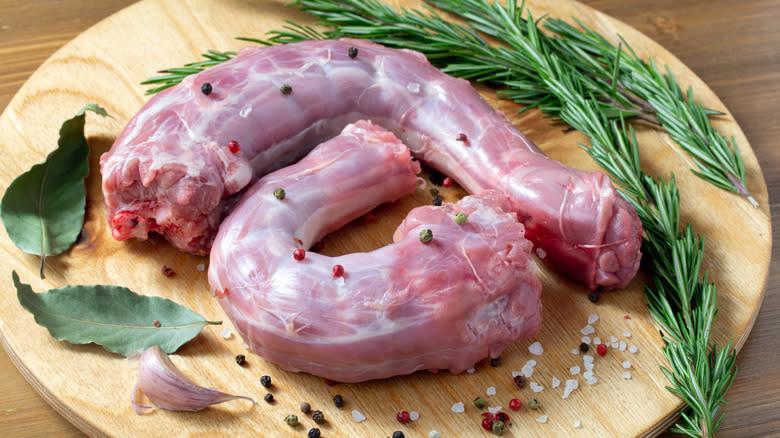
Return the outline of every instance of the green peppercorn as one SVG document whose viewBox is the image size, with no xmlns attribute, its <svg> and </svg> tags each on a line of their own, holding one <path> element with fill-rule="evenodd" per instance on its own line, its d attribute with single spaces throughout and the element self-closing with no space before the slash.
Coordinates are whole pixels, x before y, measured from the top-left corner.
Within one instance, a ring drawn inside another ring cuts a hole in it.
<svg viewBox="0 0 780 438">
<path fill-rule="evenodd" d="M 335 395 L 332 400 L 334 404 L 337 408 L 339 408 L 343 407 L 344 403 L 343 398 L 341 395 Z"/>
<path fill-rule="evenodd" d="M 286 423 L 291 426 L 296 426 L 298 423 L 298 418 L 296 415 L 290 414 L 292 415 L 287 415 L 284 419 L 285 423 Z"/>
<path fill-rule="evenodd" d="M 314 422 L 318 424 L 322 424 L 325 422 L 325 418 L 323 413 L 319 410 L 315 410 L 312 414 L 312 418 Z"/>
<path fill-rule="evenodd" d="M 321 434 L 319 429 L 317 428 L 313 428 L 308 431 L 307 438 L 320 438 Z"/>
<path fill-rule="evenodd" d="M 433 239 L 433 235 L 432 230 L 428 229 L 425 229 L 420 231 L 419 236 L 419 240 L 423 243 L 425 244 L 430 243 Z"/>
<path fill-rule="evenodd" d="M 492 432 L 497 435 L 501 435 L 505 432 L 506 428 L 506 426 L 504 422 L 500 420 L 494 420 L 492 424 Z"/>
<path fill-rule="evenodd" d="M 459 212 L 454 216 L 454 221 L 459 225 L 463 225 L 466 223 L 467 219 L 467 215 L 463 212 Z"/>
<path fill-rule="evenodd" d="M 245 355 L 241 354 L 240 354 L 235 357 L 235 359 L 236 363 L 241 366 L 245 365 L 246 361 L 246 359 Z"/>
<path fill-rule="evenodd" d="M 273 193 L 274 195 L 277 199 L 282 200 L 285 198 L 286 194 L 284 189 L 280 187 L 276 187 L 278 188 L 275 188 Z"/>
<path fill-rule="evenodd" d="M 264 397 L 264 401 L 265 401 L 268 403 L 273 403 L 274 399 L 274 398 L 273 394 L 269 393 L 267 393 Z"/>
<path fill-rule="evenodd" d="M 484 409 L 486 405 L 486 403 L 485 399 L 481 397 L 476 397 L 473 402 L 475 406 L 479 409 Z"/>
<path fill-rule="evenodd" d="M 263 375 L 260 379 L 260 383 L 263 387 L 267 388 L 271 386 L 271 377 L 267 375 Z"/>
<path fill-rule="evenodd" d="M 280 92 L 285 95 L 288 95 L 292 93 L 292 86 L 288 84 L 283 84 L 280 88 Z"/>
<path fill-rule="evenodd" d="M 440 196 L 436 195 L 437 196 L 434 196 L 432 200 L 432 204 L 435 206 L 441 206 L 443 202 L 442 198 Z"/>
<path fill-rule="evenodd" d="M 539 408 L 540 404 L 539 400 L 536 398 L 534 397 L 529 399 L 528 406 L 531 409 L 535 410 Z"/>
<path fill-rule="evenodd" d="M 302 413 L 307 414 L 311 413 L 311 406 L 308 402 L 304 402 L 300 404 L 300 409 Z"/>
</svg>

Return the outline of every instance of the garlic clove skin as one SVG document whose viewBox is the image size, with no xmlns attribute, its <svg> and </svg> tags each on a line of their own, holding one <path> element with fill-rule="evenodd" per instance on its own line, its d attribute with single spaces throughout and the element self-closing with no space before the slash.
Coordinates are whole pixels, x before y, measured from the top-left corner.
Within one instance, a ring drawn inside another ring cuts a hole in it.
<svg viewBox="0 0 780 438">
<path fill-rule="evenodd" d="M 221 392 L 213 388 L 205 388 L 196 384 L 181 372 L 158 346 L 153 346 L 146 350 L 140 357 L 137 373 L 138 387 L 158 408 L 179 411 L 199 411 L 211 405 L 237 399 L 243 399 L 256 402 L 249 397 L 233 395 Z"/>
</svg>

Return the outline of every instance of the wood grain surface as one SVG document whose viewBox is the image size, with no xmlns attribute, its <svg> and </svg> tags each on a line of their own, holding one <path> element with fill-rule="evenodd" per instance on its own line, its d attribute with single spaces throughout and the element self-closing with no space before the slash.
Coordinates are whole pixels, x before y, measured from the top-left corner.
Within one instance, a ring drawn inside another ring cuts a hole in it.
<svg viewBox="0 0 780 438">
<path fill-rule="evenodd" d="M 728 109 L 748 136 L 746 140 L 737 129 L 739 144 L 753 147 L 771 192 L 778 182 L 772 179 L 780 159 L 772 142 L 779 132 L 771 111 L 778 108 L 776 31 L 773 25 L 779 12 L 772 2 L 654 2 L 651 9 L 639 2 L 591 1 L 590 5 L 620 18 L 660 42 L 704 80 L 715 93 L 698 95 L 719 109 Z M 303 429 L 291 434 L 280 421 L 286 410 L 261 406 L 251 409 L 239 404 L 181 420 L 181 416 L 159 413 L 138 419 L 128 409 L 126 387 L 133 367 L 93 346 L 62 346 L 35 325 L 18 325 L 17 316 L 8 317 L 7 284 L 3 290 L 2 331 L 10 357 L 43 395 L 80 428 L 92 434 L 132 435 L 158 423 L 192 425 L 203 434 L 216 423 L 225 435 L 246 426 L 268 430 L 269 436 L 302 435 Z M 95 121 L 91 138 L 93 150 L 104 149 L 142 100 L 136 82 L 158 68 L 188 61 L 203 48 L 236 48 L 232 35 L 256 34 L 245 22 L 251 15 L 208 24 L 227 9 L 238 7 L 236 2 L 224 2 L 224 8 L 180 10 L 181 2 L 169 2 L 159 13 L 175 22 L 154 26 L 155 14 L 137 15 L 133 27 L 152 27 L 163 34 L 162 40 L 133 40 L 133 33 L 98 39 L 85 46 L 73 43 L 29 80 L 58 98 L 57 102 L 95 100 L 105 104 L 117 120 Z M 529 357 L 524 340 L 507 353 L 505 363 L 495 370 L 482 366 L 474 376 L 416 376 L 376 385 L 325 387 L 316 378 L 286 375 L 255 358 L 246 370 L 225 369 L 244 376 L 224 381 L 248 383 L 257 397 L 261 395 L 255 381 L 262 371 L 278 377 L 280 390 L 324 405 L 333 393 L 342 392 L 350 405 L 369 414 L 370 421 L 356 426 L 346 411 L 340 412 L 327 405 L 333 422 L 328 435 L 390 434 L 394 427 L 391 413 L 404 402 L 424 415 L 410 432 L 421 435 L 432 427 L 461 436 L 479 435 L 473 416 L 449 418 L 446 400 L 479 392 L 493 380 L 504 395 L 510 390 L 499 379 L 500 373 L 519 368 Z M 0 108 L 5 108 L 35 68 L 64 43 L 129 2 L 5 2 L 0 3 Z M 768 223 L 767 194 L 755 159 L 751 159 L 750 185 L 758 194 L 764 210 L 746 212 L 742 203 L 691 182 L 686 213 L 702 232 L 716 236 L 710 269 L 717 272 L 719 286 L 724 290 L 762 289 L 769 254 L 768 227 L 761 229 L 767 241 L 748 242 L 745 222 Z M 739 356 L 740 373 L 730 394 L 721 436 L 769 436 L 780 428 L 777 409 L 779 389 L 777 376 L 778 280 L 769 275 L 765 301 L 754 330 Z M 665 392 L 651 393 L 643 385 L 666 383 L 650 365 L 654 360 L 650 327 L 641 318 L 634 318 L 633 342 L 642 343 L 636 363 L 634 386 L 607 377 L 576 403 L 597 403 L 596 413 L 621 410 L 636 418 L 625 426 L 611 424 L 612 418 L 585 415 L 583 436 L 652 434 L 676 401 Z M 127 247 L 96 237 L 96 247 L 112 251 L 103 268 L 73 267 L 95 257 L 94 248 L 83 248 L 53 262 L 60 281 L 104 277 L 103 282 L 125 282 L 128 277 L 109 275 L 122 269 L 128 251 L 144 258 L 138 269 L 151 274 L 161 261 L 177 260 L 183 274 L 172 284 L 156 277 L 138 291 L 172 293 L 178 301 L 182 290 L 203 288 L 194 266 L 200 261 L 140 244 Z M 543 272 L 548 289 L 545 301 L 545 327 L 556 327 L 574 316 L 580 319 L 566 325 L 574 334 L 553 335 L 551 328 L 539 335 L 549 352 L 539 360 L 539 372 L 549 383 L 554 366 L 569 361 L 562 346 L 571 343 L 591 309 L 602 316 L 600 332 L 620 334 L 615 317 L 627 312 L 642 315 L 641 301 L 611 297 L 592 309 L 587 302 L 562 292 L 577 287 Z M 0 363 L 6 383 L 0 398 L 0 436 L 82 436 L 39 398 L 5 355 Z M 222 368 L 241 347 L 239 341 L 225 342 L 211 329 L 182 351 L 183 365 L 206 383 L 224 376 L 200 370 L 199 360 L 213 360 Z M 54 104 L 25 86 L 26 101 L 10 109 L 37 109 L 42 115 L 14 114 L 14 127 L 37 120 L 35 139 L 52 139 L 60 122 L 77 110 Z M 742 344 L 761 296 L 735 297 L 725 293 L 721 301 L 721 320 L 716 330 L 721 339 L 734 337 Z M 571 431 L 571 420 L 588 408 L 555 401 L 549 388 L 542 395 L 549 398 L 550 424 L 538 426 L 527 412 L 520 421 L 527 431 L 559 436 Z M 585 167 L 591 164 L 555 147 L 556 130 L 525 117 L 514 121 L 554 157 Z M 3 163 L 3 190 L 7 175 L 42 159 L 49 147 L 35 143 L 21 156 Z M 93 204 L 87 226 L 93 236 L 105 235 L 94 177 L 90 184 Z M 79 375 L 63 371 L 45 355 L 53 350 L 56 358 L 70 360 L 69 369 L 86 368 L 93 379 L 86 385 Z M 119 84 L 88 84 L 96 68 L 117 76 L 117 70 L 127 74 Z M 4 239 L 3 257 L 16 258 L 18 263 L 35 266 L 34 258 L 15 255 Z M 562 2 L 558 15 L 587 12 L 575 3 Z M 577 311 L 555 313 L 549 310 L 574 299 Z M 389 406 L 377 407 L 364 400 L 367 393 L 374 393 Z M 49 286 L 33 279 L 34 268 L 24 271 L 23 278 L 41 289 Z M 273 18 L 264 13 L 251 24 L 261 30 Z M 641 45 L 654 55 L 669 56 L 653 44 Z M 658 160 L 668 165 L 662 153 L 670 147 L 659 140 Z M 210 317 L 211 304 L 191 304 Z M 13 135 L 0 131 L 3 148 Z M 729 246 L 739 242 L 736 264 Z M 122 64 L 139 53 L 131 69 Z M 294 409 L 293 396 L 280 405 Z M 100 413 L 83 415 L 84 406 Z M 610 21 L 598 19 L 600 26 L 614 26 Z M 226 425 L 224 411 L 235 413 Z M 724 130 L 732 129 L 737 124 L 724 122 Z M 77 392 L 60 391 L 76 384 Z M 514 108 L 501 102 L 502 109 L 511 112 Z M 618 364 L 603 362 L 605 369 Z"/>
</svg>

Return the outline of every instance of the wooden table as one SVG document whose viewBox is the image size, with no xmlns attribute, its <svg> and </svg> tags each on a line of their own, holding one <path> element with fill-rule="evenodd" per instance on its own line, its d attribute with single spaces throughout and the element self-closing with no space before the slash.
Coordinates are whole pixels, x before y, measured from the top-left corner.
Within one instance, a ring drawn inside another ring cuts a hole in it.
<svg viewBox="0 0 780 438">
<path fill-rule="evenodd" d="M 776 24 L 780 18 L 777 0 L 747 0 L 739 3 L 723 0 L 657 0 L 652 2 L 635 0 L 582 0 L 587 4 L 626 22 L 657 41 L 677 56 L 706 82 L 723 101 L 743 129 L 761 163 L 772 199 L 780 190 L 780 150 L 776 145 L 780 132 L 780 124 L 776 120 L 780 106 L 780 31 Z M 100 2 L 61 0 L 34 2 L 19 0 L 1 0 L 0 5 L 0 110 L 4 108 L 29 76 L 47 57 L 72 38 L 103 18 L 130 4 L 131 0 L 104 0 Z M 767 282 L 764 302 L 752 332 L 738 357 L 739 374 L 727 398 L 730 404 L 724 409 L 726 416 L 720 430 L 720 437 L 753 437 L 775 435 L 780 428 L 780 369 L 777 365 L 780 327 L 780 275 L 774 263 Z M 0 354 L 0 375 L 4 384 L 0 396 L 0 437 L 50 436 L 63 437 L 80 437 L 85 436 L 55 412 L 28 384 L 4 352 Z M 778 213 L 779 204 L 772 203 L 773 215 Z M 780 241 L 776 232 L 773 241 L 775 248 Z"/>
</svg>

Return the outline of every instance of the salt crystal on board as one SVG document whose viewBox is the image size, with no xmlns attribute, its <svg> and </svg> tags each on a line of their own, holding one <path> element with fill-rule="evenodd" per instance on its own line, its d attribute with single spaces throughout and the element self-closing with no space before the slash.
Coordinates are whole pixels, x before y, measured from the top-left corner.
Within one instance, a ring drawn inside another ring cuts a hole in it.
<svg viewBox="0 0 780 438">
<path fill-rule="evenodd" d="M 546 415 L 544 415 L 536 419 L 537 422 L 542 423 L 546 423 L 548 420 L 548 416 Z"/>
<path fill-rule="evenodd" d="M 429 438 L 440 438 L 440 434 L 438 431 L 434 430 L 433 429 L 430 433 L 429 431 Z"/>
<path fill-rule="evenodd" d="M 580 350 L 578 348 L 574 348 L 571 350 L 572 354 L 578 355 L 580 352 Z"/>
<path fill-rule="evenodd" d="M 464 403 L 462 402 L 458 402 L 454 404 L 453 404 L 451 408 L 452 411 L 456 413 L 463 413 L 465 410 Z"/>
<path fill-rule="evenodd" d="M 533 382 L 530 382 L 530 388 L 536 393 L 540 392 L 544 390 L 544 387 L 535 382 L 531 381 Z"/>
<path fill-rule="evenodd" d="M 497 406 L 495 407 L 489 407 L 487 408 L 488 410 L 491 414 L 495 414 L 501 411 L 502 410 L 502 406 Z"/>
<path fill-rule="evenodd" d="M 410 420 L 413 421 L 417 421 L 419 418 L 420 413 L 416 411 L 412 411 L 408 414 L 410 415 Z"/>
<path fill-rule="evenodd" d="M 206 271 L 205 270 L 205 264 L 201 263 L 196 266 L 196 269 L 200 272 Z"/>
<path fill-rule="evenodd" d="M 581 338 L 581 342 L 587 344 L 591 344 L 591 340 L 590 337 L 586 336 L 584 336 Z"/>
<path fill-rule="evenodd" d="M 220 334 L 224 339 L 230 339 L 232 335 L 232 332 L 230 328 L 228 327 L 224 327 Z"/>
<path fill-rule="evenodd" d="M 588 318 L 588 324 L 592 324 L 599 320 L 599 316 L 596 314 L 590 314 Z"/>
<path fill-rule="evenodd" d="M 355 422 L 359 423 L 366 420 L 366 417 L 360 412 L 356 410 L 352 410 L 351 413 L 353 418 Z"/>
<path fill-rule="evenodd" d="M 578 420 L 574 422 L 573 427 L 576 429 L 581 428 L 581 422 L 582 421 Z"/>
<path fill-rule="evenodd" d="M 469 374 L 474 374 L 476 370 L 474 369 L 476 368 L 471 368 L 465 371 Z"/>
<path fill-rule="evenodd" d="M 600 344 L 601 344 L 601 340 L 600 337 L 594 337 L 593 339 L 593 343 L 597 345 Z"/>
<path fill-rule="evenodd" d="M 622 364 L 623 368 L 627 369 L 631 367 L 631 362 L 629 361 L 624 361 Z"/>
<path fill-rule="evenodd" d="M 581 370 L 579 366 L 574 366 L 569 369 L 569 370 L 572 375 L 576 375 L 580 373 Z"/>
<path fill-rule="evenodd" d="M 623 337 L 629 338 L 631 337 L 631 333 L 628 331 L 623 331 L 622 333 Z"/>
<path fill-rule="evenodd" d="M 560 384 L 561 383 L 559 379 L 555 377 L 553 377 L 552 380 L 552 388 L 557 388 Z"/>
<path fill-rule="evenodd" d="M 584 335 L 589 335 L 594 333 L 595 332 L 595 328 L 594 327 L 590 325 L 587 325 L 581 329 L 580 332 Z"/>
<path fill-rule="evenodd" d="M 529 352 L 537 356 L 541 355 L 544 351 L 544 350 L 540 342 L 537 341 L 532 344 L 528 347 Z"/>
<path fill-rule="evenodd" d="M 635 345 L 631 345 L 628 349 L 631 353 L 637 353 L 638 349 Z"/>
<path fill-rule="evenodd" d="M 496 388 L 494 387 L 488 387 L 486 391 L 486 395 L 491 396 L 496 395 Z"/>
<path fill-rule="evenodd" d="M 631 372 L 627 371 L 623 373 L 622 376 L 625 379 L 631 379 Z"/>
</svg>

